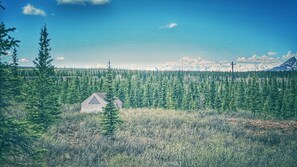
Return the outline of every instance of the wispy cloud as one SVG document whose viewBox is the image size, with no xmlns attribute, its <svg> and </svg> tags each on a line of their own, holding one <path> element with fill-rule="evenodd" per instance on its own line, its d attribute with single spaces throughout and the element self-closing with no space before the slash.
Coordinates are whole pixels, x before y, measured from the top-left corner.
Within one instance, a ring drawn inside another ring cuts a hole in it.
<svg viewBox="0 0 297 167">
<path fill-rule="evenodd" d="M 109 0 L 57 0 L 58 4 L 78 4 L 82 5 L 89 4 L 98 5 L 102 5 L 112 2 Z"/>
<path fill-rule="evenodd" d="M 56 60 L 61 61 L 65 60 L 65 57 L 57 57 Z"/>
<path fill-rule="evenodd" d="M 42 10 L 37 8 L 30 4 L 27 4 L 27 5 L 23 7 L 23 14 L 28 15 L 33 15 L 42 16 L 46 16 L 46 15 L 45 11 Z"/>
<path fill-rule="evenodd" d="M 25 63 L 29 62 L 29 60 L 25 58 L 21 58 L 20 61 L 20 62 Z"/>
<path fill-rule="evenodd" d="M 177 27 L 179 25 L 177 23 L 173 22 L 166 25 L 158 27 L 161 29 L 172 29 Z"/>
</svg>

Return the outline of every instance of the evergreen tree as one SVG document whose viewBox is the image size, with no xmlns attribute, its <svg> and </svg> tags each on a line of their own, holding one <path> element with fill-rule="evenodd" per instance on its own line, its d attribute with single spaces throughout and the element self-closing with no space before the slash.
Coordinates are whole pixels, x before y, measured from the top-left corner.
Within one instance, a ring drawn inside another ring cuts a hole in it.
<svg viewBox="0 0 297 167">
<path fill-rule="evenodd" d="M 45 24 L 41 29 L 39 46 L 39 53 L 37 58 L 33 61 L 36 66 L 37 70 L 37 75 L 38 75 L 37 79 L 33 81 L 28 94 L 28 100 L 27 104 L 28 114 L 28 119 L 31 123 L 35 124 L 38 130 L 44 131 L 58 119 L 60 114 L 58 102 L 57 90 L 53 79 L 49 78 L 54 74 L 54 66 L 50 63 L 54 60 L 51 58 L 49 44 L 50 40 L 48 37 L 48 33 Z"/>
<path fill-rule="evenodd" d="M 158 108 L 166 108 L 166 92 L 165 81 L 160 81 L 159 85 L 158 96 Z"/>
<path fill-rule="evenodd" d="M 218 93 L 215 98 L 215 109 L 220 113 L 221 113 L 222 105 L 222 98 L 223 90 L 222 92 L 222 88 L 221 84 L 218 88 Z"/>
<path fill-rule="evenodd" d="M 296 119 L 297 115 L 297 96 L 295 96 L 294 105 L 294 116 Z"/>
<path fill-rule="evenodd" d="M 241 78 L 241 81 L 239 82 L 238 89 L 236 93 L 237 98 L 236 99 L 236 106 L 240 109 L 245 109 L 246 104 L 246 100 L 245 95 L 246 97 L 244 82 Z"/>
<path fill-rule="evenodd" d="M 143 103 L 147 105 L 145 106 L 151 108 L 153 104 L 153 100 L 154 100 L 153 98 L 154 88 L 153 84 L 154 80 L 153 76 L 150 76 L 150 78 L 148 82 L 147 83 L 147 87 L 145 88 L 144 97 L 147 100 Z"/>
<path fill-rule="evenodd" d="M 174 77 L 173 84 L 173 101 L 174 109 L 180 109 L 181 107 L 182 100 L 183 96 L 182 90 L 182 86 L 179 79 L 175 78 Z"/>
<path fill-rule="evenodd" d="M 85 76 L 84 76 L 81 82 L 81 86 L 79 91 L 80 93 L 80 99 L 79 97 L 80 101 L 81 101 L 85 99 L 92 93 L 89 86 L 88 87 L 89 83 L 89 77 Z"/>
<path fill-rule="evenodd" d="M 60 86 L 61 87 L 60 90 L 59 102 L 62 104 L 66 104 L 67 102 L 68 85 L 68 80 L 64 81 L 63 83 L 63 80 Z"/>
<path fill-rule="evenodd" d="M 125 85 L 123 81 L 121 81 L 119 87 L 118 96 L 119 100 L 121 100 L 124 104 L 125 102 L 126 96 L 125 91 L 126 87 L 125 89 Z"/>
<path fill-rule="evenodd" d="M 250 98 L 249 104 L 250 102 L 250 108 L 251 112 L 255 115 L 255 114 L 259 114 L 261 109 L 260 108 L 260 102 L 259 85 L 258 78 L 254 77 L 253 76 L 252 81 L 250 86 L 251 91 Z"/>
<path fill-rule="evenodd" d="M 81 98 L 80 100 L 80 93 L 79 86 L 80 84 L 78 76 L 76 78 L 72 80 L 67 96 L 67 103 L 72 104 L 74 104 L 80 102 Z"/>
<path fill-rule="evenodd" d="M 13 49 L 12 58 L 12 72 L 15 78 L 16 77 L 18 76 L 18 73 L 17 68 L 19 64 L 18 64 L 17 49 L 15 48 Z"/>
<path fill-rule="evenodd" d="M 18 66 L 19 64 L 18 63 L 17 50 L 14 46 L 12 56 L 11 70 L 13 78 L 11 82 L 11 86 L 13 90 L 13 96 L 14 100 L 19 102 L 20 100 L 21 102 L 21 89 L 22 83 L 21 79 L 18 74 Z"/>
<path fill-rule="evenodd" d="M 125 100 L 124 105 L 125 108 L 129 108 L 133 106 L 131 104 L 133 100 L 133 99 L 131 91 L 131 76 L 128 76 L 126 80 L 125 81 L 125 98 L 126 96 Z"/>
<path fill-rule="evenodd" d="M 107 74 L 106 83 L 106 95 L 105 99 L 107 103 L 107 104 L 102 115 L 101 126 L 102 126 L 103 134 L 107 136 L 113 137 L 115 133 L 115 132 L 122 121 L 121 120 L 119 114 L 119 112 L 114 104 L 115 97 L 114 96 L 113 79 L 113 75 L 110 63 L 110 61 L 109 61 Z"/>
<path fill-rule="evenodd" d="M 32 165 L 34 164 L 34 156 L 37 152 L 37 148 L 35 142 L 38 136 L 32 129 L 30 124 L 24 120 L 13 117 L 13 111 L 11 111 L 11 106 L 16 104 L 14 96 L 20 95 L 20 92 L 15 92 L 14 86 L 17 84 L 16 79 L 15 73 L 14 73 L 17 68 L 17 63 L 14 63 L 14 65 L 9 65 L 1 61 L 2 56 L 7 54 L 14 47 L 18 47 L 17 43 L 20 42 L 9 35 L 9 33 L 13 32 L 16 28 L 6 28 L 4 23 L 1 23 L 0 26 L 0 166 Z M 17 62 L 16 49 L 13 54 L 15 60 L 12 61 Z M 0 3 L 1 8 L 4 9 L 1 5 Z M 19 83 L 18 87 L 19 87 L 21 83 Z"/>
<path fill-rule="evenodd" d="M 264 103 L 263 110 L 264 114 L 268 114 L 266 115 L 271 114 L 272 110 L 272 103 L 271 98 L 272 97 L 268 96 L 265 101 Z"/>
<path fill-rule="evenodd" d="M 185 86 L 184 91 L 183 97 L 182 100 L 181 109 L 185 110 L 189 110 L 191 98 L 190 96 L 191 96 L 189 92 L 189 90 L 188 86 Z"/>
<path fill-rule="evenodd" d="M 170 87 L 166 90 L 168 90 L 166 98 L 167 109 L 174 109 L 175 105 L 174 107 L 173 96 L 172 87 Z"/>
<path fill-rule="evenodd" d="M 212 79 L 209 85 L 209 89 L 208 100 L 209 107 L 211 107 L 211 109 L 214 109 L 215 105 L 215 98 L 217 91 L 216 92 L 216 87 L 214 79 Z"/>
<path fill-rule="evenodd" d="M 158 100 L 159 102 L 158 97 L 158 90 L 156 87 L 153 92 L 153 99 L 152 106 L 153 108 L 157 108 L 158 106 Z"/>
<path fill-rule="evenodd" d="M 295 97 L 293 91 L 292 93 L 292 89 L 287 88 L 284 95 L 283 99 L 282 112 L 282 118 L 289 118 L 293 116 L 294 114 L 294 109 Z"/>
</svg>

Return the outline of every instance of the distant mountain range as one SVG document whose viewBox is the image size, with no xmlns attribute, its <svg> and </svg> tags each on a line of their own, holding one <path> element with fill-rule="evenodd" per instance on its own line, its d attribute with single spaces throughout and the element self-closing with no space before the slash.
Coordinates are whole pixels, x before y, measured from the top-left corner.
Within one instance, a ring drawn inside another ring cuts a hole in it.
<svg viewBox="0 0 297 167">
<path fill-rule="evenodd" d="M 267 71 L 297 71 L 297 60 L 295 56 L 291 58 L 282 64 L 273 68 Z"/>
<path fill-rule="evenodd" d="M 176 71 L 180 70 L 187 71 L 231 71 L 231 62 L 225 61 L 216 61 L 206 60 L 202 58 L 183 57 L 177 61 L 169 62 L 156 65 L 135 65 L 132 67 L 122 67 L 126 69 L 143 70 L 150 70 L 169 71 Z M 270 69 L 280 64 L 280 62 L 237 62 L 235 66 L 235 71 L 262 71 Z"/>
<path fill-rule="evenodd" d="M 180 70 L 185 71 L 219 71 L 226 72 L 231 71 L 231 61 L 213 61 L 204 59 L 199 57 L 197 58 L 186 57 L 182 57 L 182 58 L 176 61 L 151 65 L 136 64 L 119 66 L 116 68 L 123 69 L 135 70 L 166 71 L 176 71 Z M 235 71 L 241 72 L 248 71 L 297 71 L 297 62 L 296 55 L 293 55 L 290 59 L 283 63 L 286 57 L 279 58 L 275 58 L 265 57 L 264 56 L 265 60 L 254 59 L 248 58 L 244 59 L 237 59 L 235 67 Z M 97 68 L 106 68 L 106 65 L 101 65 L 100 63 L 100 67 L 98 64 Z"/>
</svg>

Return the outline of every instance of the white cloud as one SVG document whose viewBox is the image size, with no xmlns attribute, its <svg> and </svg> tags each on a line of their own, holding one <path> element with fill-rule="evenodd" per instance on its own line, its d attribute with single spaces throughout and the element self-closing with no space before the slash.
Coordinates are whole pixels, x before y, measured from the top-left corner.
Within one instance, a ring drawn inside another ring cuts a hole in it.
<svg viewBox="0 0 297 167">
<path fill-rule="evenodd" d="M 79 4 L 84 5 L 88 3 L 90 4 L 97 5 L 101 5 L 106 4 L 112 2 L 109 0 L 57 0 L 58 4 Z"/>
<path fill-rule="evenodd" d="M 170 29 L 174 28 L 178 26 L 178 24 L 174 22 L 170 23 L 166 25 L 159 27 L 162 29 Z"/>
<path fill-rule="evenodd" d="M 45 11 L 42 10 L 37 8 L 30 4 L 27 4 L 27 5 L 23 7 L 23 14 L 28 15 L 33 15 L 46 16 L 46 15 Z"/>
<path fill-rule="evenodd" d="M 56 60 L 61 61 L 65 60 L 65 57 L 57 57 Z"/>
<path fill-rule="evenodd" d="M 29 62 L 29 60 L 25 58 L 21 58 L 20 61 L 21 62 L 25 63 Z"/>
<path fill-rule="evenodd" d="M 274 56 L 278 54 L 277 52 L 268 52 L 267 55 L 272 56 Z"/>
</svg>

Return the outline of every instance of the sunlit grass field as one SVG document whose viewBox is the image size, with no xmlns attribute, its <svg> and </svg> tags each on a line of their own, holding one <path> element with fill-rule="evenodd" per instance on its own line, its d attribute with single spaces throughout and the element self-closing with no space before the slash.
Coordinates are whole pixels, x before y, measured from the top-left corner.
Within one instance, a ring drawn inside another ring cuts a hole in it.
<svg viewBox="0 0 297 167">
<path fill-rule="evenodd" d="M 127 109 L 121 110 L 120 115 L 124 122 L 113 141 L 105 137 L 100 134 L 100 114 L 83 114 L 78 112 L 78 107 L 67 107 L 63 113 L 61 121 L 51 129 L 47 136 L 43 136 L 43 144 L 48 150 L 46 158 L 46 162 L 48 166 L 72 166 L 70 167 L 92 166 L 205 166 L 296 166 L 297 162 L 297 121 L 291 121 L 261 120 L 248 113 L 244 112 L 218 114 L 213 111 L 199 111 L 195 112 L 173 111 L 158 109 Z"/>
</svg>

